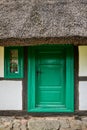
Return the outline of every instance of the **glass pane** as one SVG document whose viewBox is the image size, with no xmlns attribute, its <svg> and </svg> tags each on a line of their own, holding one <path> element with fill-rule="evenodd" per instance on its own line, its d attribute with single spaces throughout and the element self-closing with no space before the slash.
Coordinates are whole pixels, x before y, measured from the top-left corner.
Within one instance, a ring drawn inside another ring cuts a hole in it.
<svg viewBox="0 0 87 130">
<path fill-rule="evenodd" d="M 16 48 L 15 50 L 11 50 L 10 53 L 10 72 L 13 73 L 18 73 L 18 50 Z"/>
</svg>

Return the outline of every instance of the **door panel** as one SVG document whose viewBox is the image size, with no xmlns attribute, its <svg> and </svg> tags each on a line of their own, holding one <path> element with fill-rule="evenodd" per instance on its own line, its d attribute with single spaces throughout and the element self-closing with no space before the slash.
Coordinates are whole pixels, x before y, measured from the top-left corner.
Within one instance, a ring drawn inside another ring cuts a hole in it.
<svg viewBox="0 0 87 130">
<path fill-rule="evenodd" d="M 58 106 L 56 107 L 63 105 L 64 105 L 65 101 L 65 72 L 65 58 L 64 53 L 52 52 L 48 53 L 39 53 L 37 54 L 36 69 L 36 75 L 37 73 L 36 78 L 37 76 L 36 81 L 37 82 L 36 89 L 36 106 L 39 107 L 53 107 Z"/>
</svg>

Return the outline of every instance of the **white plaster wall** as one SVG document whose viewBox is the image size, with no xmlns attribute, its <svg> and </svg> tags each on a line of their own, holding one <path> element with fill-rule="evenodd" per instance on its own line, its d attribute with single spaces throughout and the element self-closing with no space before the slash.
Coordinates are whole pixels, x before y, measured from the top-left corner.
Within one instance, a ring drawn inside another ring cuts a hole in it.
<svg viewBox="0 0 87 130">
<path fill-rule="evenodd" d="M 87 46 L 79 46 L 79 76 L 87 76 Z"/>
<path fill-rule="evenodd" d="M 7 81 L 3 80 L 5 81 L 0 81 L 0 110 L 22 110 L 22 81 L 9 81 L 11 80 Z"/>
<path fill-rule="evenodd" d="M 80 81 L 79 84 L 79 110 L 87 110 L 87 81 Z"/>
<path fill-rule="evenodd" d="M 4 77 L 4 47 L 0 47 L 0 77 Z"/>
<path fill-rule="evenodd" d="M 79 76 L 87 76 L 87 46 L 79 46 Z M 79 110 L 87 110 L 87 81 L 80 81 L 79 84 Z"/>
</svg>

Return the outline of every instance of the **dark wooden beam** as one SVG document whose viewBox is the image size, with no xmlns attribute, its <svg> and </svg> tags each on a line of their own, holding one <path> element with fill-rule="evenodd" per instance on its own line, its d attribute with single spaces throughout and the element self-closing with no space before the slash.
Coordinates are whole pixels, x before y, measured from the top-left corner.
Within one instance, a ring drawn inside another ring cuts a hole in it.
<svg viewBox="0 0 87 130">
<path fill-rule="evenodd" d="M 75 94 L 74 98 L 75 104 L 75 111 L 78 111 L 79 109 L 79 85 L 78 76 L 79 62 L 78 60 L 79 56 L 78 50 L 78 46 L 74 46 L 74 86 L 75 84 L 74 90 Z"/>
<path fill-rule="evenodd" d="M 87 81 L 87 76 L 79 76 L 79 81 Z"/>
</svg>

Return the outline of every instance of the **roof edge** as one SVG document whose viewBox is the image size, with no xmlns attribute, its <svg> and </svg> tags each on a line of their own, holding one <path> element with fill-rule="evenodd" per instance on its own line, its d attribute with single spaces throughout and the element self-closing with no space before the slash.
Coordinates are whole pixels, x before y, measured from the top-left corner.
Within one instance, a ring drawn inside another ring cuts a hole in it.
<svg viewBox="0 0 87 130">
<path fill-rule="evenodd" d="M 67 37 L 48 37 L 42 38 L 44 37 L 40 38 L 42 37 L 38 38 L 35 37 L 31 38 L 12 38 L 0 39 L 0 46 L 33 46 L 38 45 L 53 44 L 66 44 L 81 45 L 87 45 L 87 37 L 75 36 L 71 36 Z"/>
</svg>

